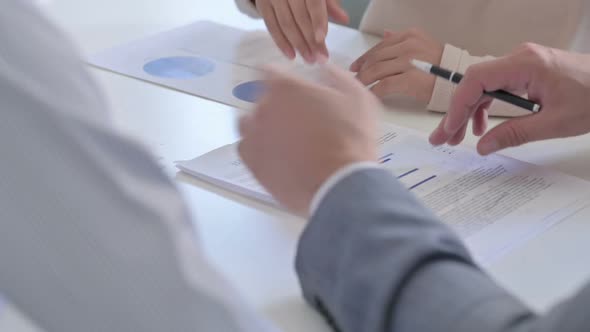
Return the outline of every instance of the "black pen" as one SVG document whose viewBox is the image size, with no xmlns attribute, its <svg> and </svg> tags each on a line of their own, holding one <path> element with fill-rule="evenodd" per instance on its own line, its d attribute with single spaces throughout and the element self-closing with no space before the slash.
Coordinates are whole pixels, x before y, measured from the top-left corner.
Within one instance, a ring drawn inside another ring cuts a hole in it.
<svg viewBox="0 0 590 332">
<path fill-rule="evenodd" d="M 541 109 L 541 105 L 535 103 L 527 99 L 518 96 L 503 90 L 499 90 L 486 92 L 485 94 L 494 98 L 535 113 L 539 112 Z M 461 82 L 463 75 L 459 73 L 455 72 L 433 65 L 429 63 L 413 59 L 411 62 L 415 67 L 423 71 L 445 79 L 457 84 Z"/>
</svg>

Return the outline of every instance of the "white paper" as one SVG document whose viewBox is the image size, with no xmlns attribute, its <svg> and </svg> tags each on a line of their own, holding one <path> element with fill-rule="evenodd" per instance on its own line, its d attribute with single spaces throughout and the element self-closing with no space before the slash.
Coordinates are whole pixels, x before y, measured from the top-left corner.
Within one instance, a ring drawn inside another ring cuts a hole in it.
<svg viewBox="0 0 590 332">
<path fill-rule="evenodd" d="M 201 21 L 189 25 L 110 49 L 90 57 L 89 63 L 95 66 L 128 76 L 233 106 L 246 109 L 252 107 L 252 90 L 247 87 L 259 86 L 255 83 L 263 78 L 262 66 L 272 64 L 286 66 L 302 76 L 317 80 L 317 67 L 304 64 L 301 60 L 291 62 L 281 54 L 267 32 L 242 30 L 211 22 Z M 378 38 L 366 35 L 351 29 L 332 25 L 327 40 L 331 55 L 330 61 L 343 68 L 348 68 L 352 62 L 366 50 L 378 42 Z"/>
<path fill-rule="evenodd" d="M 590 182 L 538 166 L 499 155 L 481 157 L 471 149 L 460 147 L 432 147 L 423 135 L 408 129 L 388 125 L 384 127 L 379 143 L 382 166 L 392 171 L 407 188 L 416 195 L 446 223 L 452 227 L 465 241 L 475 257 L 481 264 L 488 264 L 531 237 L 544 231 L 590 204 Z M 201 179 L 232 191 L 273 204 L 277 204 L 272 198 L 258 183 L 237 156 L 236 145 L 229 145 L 190 161 L 180 162 L 176 165 L 183 171 Z"/>
</svg>

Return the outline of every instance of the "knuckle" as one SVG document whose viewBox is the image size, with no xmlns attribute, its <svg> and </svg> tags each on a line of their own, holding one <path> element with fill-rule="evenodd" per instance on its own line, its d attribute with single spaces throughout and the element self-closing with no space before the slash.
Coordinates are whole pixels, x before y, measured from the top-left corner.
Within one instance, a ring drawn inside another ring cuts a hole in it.
<svg viewBox="0 0 590 332">
<path fill-rule="evenodd" d="M 526 53 L 533 54 L 537 52 L 541 46 L 535 43 L 529 42 L 525 42 L 519 46 L 519 51 Z"/>
<path fill-rule="evenodd" d="M 477 77 L 479 76 L 480 69 L 480 65 L 476 64 L 476 65 L 469 66 L 465 72 L 463 82 L 462 80 L 461 85 L 466 85 L 473 84 L 474 81 L 477 81 Z"/>
<path fill-rule="evenodd" d="M 523 43 L 520 48 L 520 54 L 531 60 L 532 60 L 540 64 L 546 64 L 551 61 L 552 53 L 550 49 L 546 47 L 533 43 Z"/>
</svg>

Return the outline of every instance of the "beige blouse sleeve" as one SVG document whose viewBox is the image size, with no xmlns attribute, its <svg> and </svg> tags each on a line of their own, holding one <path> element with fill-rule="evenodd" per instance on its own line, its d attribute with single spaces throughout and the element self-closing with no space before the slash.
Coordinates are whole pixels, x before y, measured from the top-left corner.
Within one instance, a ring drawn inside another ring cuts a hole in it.
<svg viewBox="0 0 590 332">
<path fill-rule="evenodd" d="M 444 68 L 462 73 L 466 71 L 468 67 L 474 64 L 495 59 L 491 56 L 478 57 L 470 55 L 468 51 L 460 49 L 452 45 L 446 44 L 444 50 L 440 65 Z M 430 102 L 427 107 L 430 110 L 438 112 L 447 112 L 450 106 L 452 97 L 456 86 L 445 79 L 437 78 Z M 495 99 L 489 110 L 489 114 L 493 116 L 512 117 L 524 115 L 528 114 L 528 112 L 519 108 Z"/>
</svg>

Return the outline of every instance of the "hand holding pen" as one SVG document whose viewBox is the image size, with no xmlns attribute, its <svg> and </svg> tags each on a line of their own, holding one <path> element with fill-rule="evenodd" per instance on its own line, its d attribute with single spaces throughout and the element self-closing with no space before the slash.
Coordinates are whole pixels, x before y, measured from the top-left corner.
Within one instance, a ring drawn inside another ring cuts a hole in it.
<svg viewBox="0 0 590 332">
<path fill-rule="evenodd" d="M 539 112 L 531 112 L 531 115 L 508 120 L 487 132 L 480 140 L 477 147 L 480 154 L 485 155 L 510 147 L 518 146 L 526 143 L 540 140 L 581 135 L 590 132 L 590 56 L 565 52 L 540 46 L 527 44 L 512 55 L 475 65 L 469 68 L 455 92 L 449 112 L 430 136 L 430 142 L 435 145 L 448 144 L 457 145 L 464 139 L 470 118 L 484 127 L 475 134 L 483 134 L 486 130 L 485 126 L 486 110 L 493 99 L 490 92 L 504 89 L 510 91 L 525 91 L 533 102 L 527 101 L 531 103 L 532 111 L 543 109 Z"/>
</svg>

